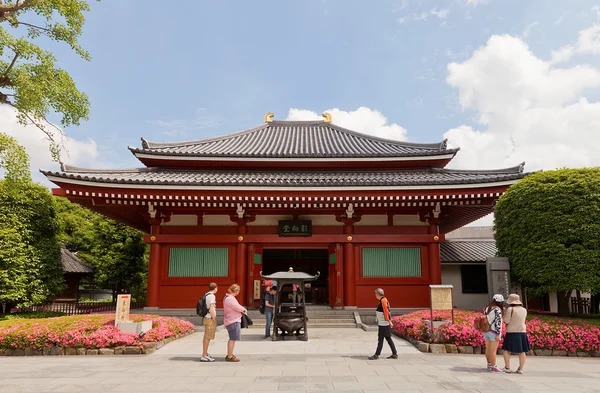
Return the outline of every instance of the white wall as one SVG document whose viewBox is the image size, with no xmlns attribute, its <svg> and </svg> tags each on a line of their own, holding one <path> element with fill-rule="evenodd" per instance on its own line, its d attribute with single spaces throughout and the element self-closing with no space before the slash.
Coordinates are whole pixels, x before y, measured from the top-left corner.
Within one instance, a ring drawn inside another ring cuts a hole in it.
<svg viewBox="0 0 600 393">
<path fill-rule="evenodd" d="M 460 265 L 442 265 L 442 284 L 447 285 L 453 285 L 453 305 L 461 309 L 466 309 L 479 310 L 486 306 L 489 302 L 488 294 L 462 294 L 462 282 Z"/>
</svg>

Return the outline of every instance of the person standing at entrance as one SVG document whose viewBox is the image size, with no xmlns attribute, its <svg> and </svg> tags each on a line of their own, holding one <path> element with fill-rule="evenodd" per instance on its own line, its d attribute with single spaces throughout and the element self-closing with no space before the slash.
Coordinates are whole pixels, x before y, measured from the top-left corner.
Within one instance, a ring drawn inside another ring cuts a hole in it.
<svg viewBox="0 0 600 393">
<path fill-rule="evenodd" d="M 293 300 L 294 304 L 300 303 L 298 301 L 298 295 L 299 285 L 294 283 L 293 285 L 292 283 L 293 293 Z"/>
<path fill-rule="evenodd" d="M 247 312 L 246 308 L 240 305 L 236 298 L 240 292 L 240 286 L 237 284 L 232 284 L 229 289 L 224 301 L 224 325 L 229 335 L 229 340 L 227 344 L 227 352 L 226 361 L 235 362 L 241 361 L 233 353 L 235 342 L 241 340 L 241 322 L 242 314 Z"/>
<path fill-rule="evenodd" d="M 205 300 L 208 312 L 203 319 L 204 332 L 202 356 L 200 360 L 203 362 L 212 362 L 216 360 L 208 354 L 208 348 L 211 340 L 214 340 L 217 325 L 216 314 L 216 294 L 218 290 L 217 284 L 213 282 L 209 284 L 209 290 L 206 295 Z"/>
<path fill-rule="evenodd" d="M 266 319 L 265 338 L 266 339 L 270 338 L 271 329 L 271 325 L 273 320 L 274 311 L 276 304 L 276 293 L 277 287 L 271 286 L 269 291 L 265 292 L 265 315 Z"/>
<path fill-rule="evenodd" d="M 378 324 L 378 343 L 376 351 L 374 355 L 367 358 L 370 360 L 374 360 L 378 359 L 382 351 L 384 338 L 387 341 L 393 354 L 387 358 L 390 359 L 397 359 L 398 357 L 396 348 L 391 335 L 391 329 L 393 326 L 390 316 L 390 304 L 384 296 L 384 290 L 378 287 L 375 291 L 375 297 L 380 301 L 376 310 L 376 316 Z"/>
</svg>

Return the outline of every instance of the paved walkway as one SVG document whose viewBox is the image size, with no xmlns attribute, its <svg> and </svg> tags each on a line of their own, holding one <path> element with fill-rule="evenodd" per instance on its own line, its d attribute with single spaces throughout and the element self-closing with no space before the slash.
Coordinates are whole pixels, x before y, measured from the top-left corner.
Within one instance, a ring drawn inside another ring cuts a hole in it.
<svg viewBox="0 0 600 393">
<path fill-rule="evenodd" d="M 374 352 L 377 333 L 353 329 L 311 329 L 309 341 L 270 342 L 262 340 L 260 329 L 243 330 L 243 341 L 238 343 L 235 353 L 243 360 L 237 364 L 225 362 L 226 331 L 219 331 L 210 351 L 218 360 L 211 364 L 199 362 L 202 333 L 197 333 L 167 345 L 152 355 L 143 356 L 21 357 L 0 357 L 0 392 L 187 392 L 220 391 L 231 393 L 280 391 L 293 392 L 454 392 L 600 392 L 600 358 L 561 358 L 529 357 L 525 375 L 490 374 L 481 367 L 485 365 L 484 355 L 443 355 L 421 354 L 403 340 L 395 339 L 400 355 L 398 360 L 367 361 L 366 357 Z M 384 347 L 384 356 L 389 355 L 389 348 Z"/>
</svg>

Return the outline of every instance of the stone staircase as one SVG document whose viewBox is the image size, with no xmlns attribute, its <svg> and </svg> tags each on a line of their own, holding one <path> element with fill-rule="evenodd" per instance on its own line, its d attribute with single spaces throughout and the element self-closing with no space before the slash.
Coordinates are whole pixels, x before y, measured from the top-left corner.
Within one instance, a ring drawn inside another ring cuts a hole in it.
<svg viewBox="0 0 600 393">
<path fill-rule="evenodd" d="M 327 306 L 311 306 L 307 306 L 308 327 L 321 328 L 356 328 L 357 324 L 354 315 L 354 311 L 342 310 L 334 310 Z M 131 310 L 131 313 L 149 314 L 174 317 L 189 321 L 198 326 L 202 326 L 202 318 L 196 315 L 195 309 L 160 309 L 158 310 Z M 249 309 L 248 314 L 254 323 L 250 328 L 264 329 L 266 324 L 265 316 L 256 309 Z M 218 325 L 222 325 L 223 321 L 223 314 L 222 309 L 217 309 L 217 321 Z"/>
<path fill-rule="evenodd" d="M 357 326 L 353 311 L 343 310 L 335 310 L 325 306 L 307 306 L 308 328 L 356 328 Z M 251 328 L 264 329 L 266 324 L 266 317 L 257 310 L 249 310 L 248 314 L 253 321 L 254 322 Z"/>
</svg>

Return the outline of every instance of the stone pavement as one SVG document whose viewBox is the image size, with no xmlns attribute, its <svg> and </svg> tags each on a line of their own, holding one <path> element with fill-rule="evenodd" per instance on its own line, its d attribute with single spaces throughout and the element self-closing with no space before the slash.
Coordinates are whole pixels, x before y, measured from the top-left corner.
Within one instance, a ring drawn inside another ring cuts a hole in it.
<svg viewBox="0 0 600 393">
<path fill-rule="evenodd" d="M 224 362 L 227 335 L 224 330 L 218 332 L 216 341 L 211 345 L 210 353 L 219 359 L 213 363 L 199 363 L 202 333 L 197 333 L 169 344 L 152 355 L 130 356 L 0 357 L 0 392 L 204 392 L 221 391 L 230 393 L 283 391 L 290 392 L 497 392 L 600 392 L 600 358 L 569 358 L 529 357 L 524 375 L 489 374 L 485 369 L 484 355 L 421 354 L 405 341 L 395 338 L 400 356 L 398 360 L 367 361 L 366 357 L 375 351 L 377 333 L 354 329 L 311 329 L 309 342 L 292 341 L 276 342 L 262 340 L 260 329 L 243 330 L 243 341 L 238 343 L 235 353 L 243 360 L 239 363 Z M 390 351 L 386 344 L 383 355 L 388 356 Z M 517 358 L 513 357 L 513 369 L 517 364 Z"/>
</svg>

